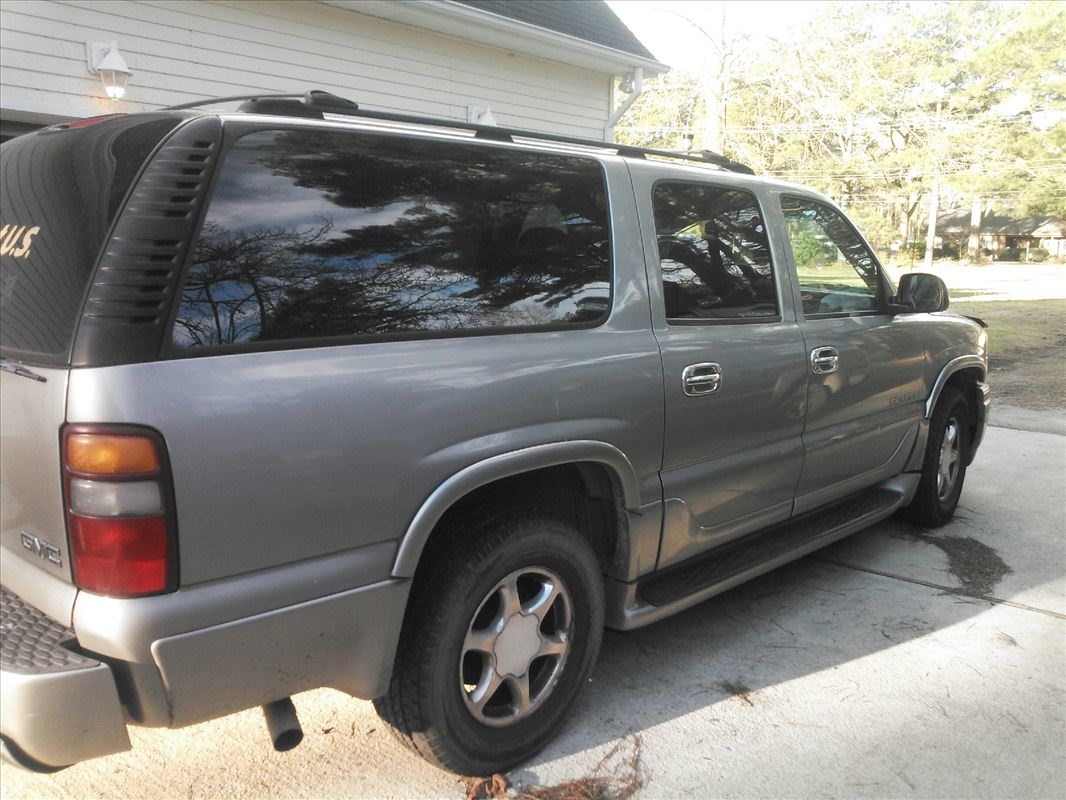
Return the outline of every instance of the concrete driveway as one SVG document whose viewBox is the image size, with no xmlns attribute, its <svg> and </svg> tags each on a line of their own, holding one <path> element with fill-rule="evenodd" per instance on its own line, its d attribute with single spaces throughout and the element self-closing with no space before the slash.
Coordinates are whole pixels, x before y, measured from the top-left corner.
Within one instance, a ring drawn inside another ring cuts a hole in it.
<svg viewBox="0 0 1066 800">
<path fill-rule="evenodd" d="M 1011 797 L 1066 797 L 1066 438 L 1054 433 L 992 427 L 971 473 L 954 523 L 935 532 L 918 532 L 890 521 L 650 628 L 627 634 L 607 632 L 598 669 L 567 731 L 534 762 L 510 776 L 516 784 L 548 786 L 593 774 L 624 783 L 638 754 L 642 797 Z M 272 752 L 258 710 L 180 731 L 131 730 L 134 751 L 73 767 L 50 777 L 2 767 L 4 798 L 351 797 L 464 797 L 455 777 L 434 770 L 393 743 L 369 704 L 326 690 L 295 697 L 307 736 L 302 747 L 284 755 Z"/>
</svg>

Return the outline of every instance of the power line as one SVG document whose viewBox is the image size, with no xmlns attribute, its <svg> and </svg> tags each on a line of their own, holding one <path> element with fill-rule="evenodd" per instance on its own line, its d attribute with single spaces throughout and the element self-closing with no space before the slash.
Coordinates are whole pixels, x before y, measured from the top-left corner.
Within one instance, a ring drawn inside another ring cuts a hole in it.
<svg viewBox="0 0 1066 800">
<path fill-rule="evenodd" d="M 950 167 L 941 170 L 941 175 L 999 175 L 1012 172 L 1039 170 L 1066 164 L 1066 157 L 1056 159 L 1036 159 L 1018 162 L 1006 162 L 987 164 L 978 169 L 967 166 Z M 776 177 L 802 178 L 828 178 L 837 179 L 860 178 L 881 178 L 889 174 L 902 172 L 906 168 L 901 167 L 873 167 L 864 169 L 848 170 L 817 169 L 769 170 Z"/>
</svg>

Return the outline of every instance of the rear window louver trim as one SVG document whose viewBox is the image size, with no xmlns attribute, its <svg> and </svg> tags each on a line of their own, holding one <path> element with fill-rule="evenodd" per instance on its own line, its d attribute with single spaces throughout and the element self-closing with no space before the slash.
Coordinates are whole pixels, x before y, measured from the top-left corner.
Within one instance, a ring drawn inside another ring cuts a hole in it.
<svg viewBox="0 0 1066 800">
<path fill-rule="evenodd" d="M 183 243 L 188 240 L 205 194 L 218 144 L 207 140 L 199 140 L 190 145 L 168 143 L 150 164 L 128 200 L 116 230 L 105 249 L 88 298 L 86 315 L 98 319 L 108 319 L 123 324 L 154 323 L 166 310 L 166 301 L 184 253 Z M 173 235 L 159 239 L 159 227 L 174 228 Z"/>
<path fill-rule="evenodd" d="M 155 154 L 128 198 L 102 254 L 87 296 L 72 359 L 74 366 L 125 363 L 152 359 L 158 354 L 162 336 L 187 253 L 208 192 L 211 177 L 221 146 L 221 124 L 217 118 L 200 118 L 179 129 Z"/>
</svg>

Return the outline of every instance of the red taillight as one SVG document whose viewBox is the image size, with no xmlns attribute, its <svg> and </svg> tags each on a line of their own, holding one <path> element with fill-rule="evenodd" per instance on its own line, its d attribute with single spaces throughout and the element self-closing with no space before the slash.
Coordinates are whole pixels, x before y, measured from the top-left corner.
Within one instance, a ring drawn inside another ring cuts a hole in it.
<svg viewBox="0 0 1066 800">
<path fill-rule="evenodd" d="M 173 521 L 172 487 L 163 440 L 155 432 L 133 427 L 78 425 L 65 429 L 63 439 L 64 482 L 72 569 L 75 583 L 81 589 L 113 597 L 133 597 L 172 591 L 177 587 L 176 538 Z"/>
<path fill-rule="evenodd" d="M 151 594 L 166 591 L 168 584 L 168 562 L 169 542 L 166 522 L 162 517 L 120 518 L 116 519 L 85 517 L 71 514 L 71 545 L 75 583 L 82 589 L 100 594 L 114 596 L 129 596 Z"/>
</svg>

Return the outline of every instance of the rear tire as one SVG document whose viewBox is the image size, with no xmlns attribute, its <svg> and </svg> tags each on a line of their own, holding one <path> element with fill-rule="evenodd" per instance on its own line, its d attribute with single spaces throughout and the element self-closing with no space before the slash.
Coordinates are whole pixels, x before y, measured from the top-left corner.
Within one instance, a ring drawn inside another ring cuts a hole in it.
<svg viewBox="0 0 1066 800">
<path fill-rule="evenodd" d="M 955 387 L 947 387 L 942 392 L 930 422 L 930 429 L 917 493 L 911 504 L 900 513 L 902 517 L 913 524 L 925 527 L 939 527 L 950 521 L 959 502 L 965 478 L 970 431 L 969 405 L 963 392 Z"/>
<path fill-rule="evenodd" d="M 416 576 L 389 690 L 374 703 L 377 711 L 405 744 L 439 767 L 468 775 L 486 775 L 506 770 L 532 757 L 557 734 L 593 668 L 602 638 L 604 605 L 601 571 L 591 547 L 570 524 L 550 519 L 525 517 L 490 521 L 465 533 L 455 528 L 440 532 L 437 546 L 423 557 L 426 565 Z"/>
</svg>

